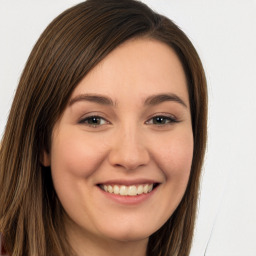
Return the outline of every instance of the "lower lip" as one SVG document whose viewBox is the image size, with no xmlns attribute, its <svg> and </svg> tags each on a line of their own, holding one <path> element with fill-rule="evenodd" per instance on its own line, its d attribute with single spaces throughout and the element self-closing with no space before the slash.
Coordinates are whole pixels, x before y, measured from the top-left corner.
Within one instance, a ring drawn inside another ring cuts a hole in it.
<svg viewBox="0 0 256 256">
<path fill-rule="evenodd" d="M 100 188 L 98 188 L 103 195 L 113 201 L 120 204 L 127 205 L 136 205 L 146 201 L 152 197 L 155 193 L 158 187 L 157 187 L 152 190 L 152 191 L 148 193 L 144 193 L 139 195 L 133 196 L 122 196 L 117 194 L 111 193 L 106 192 Z"/>
</svg>

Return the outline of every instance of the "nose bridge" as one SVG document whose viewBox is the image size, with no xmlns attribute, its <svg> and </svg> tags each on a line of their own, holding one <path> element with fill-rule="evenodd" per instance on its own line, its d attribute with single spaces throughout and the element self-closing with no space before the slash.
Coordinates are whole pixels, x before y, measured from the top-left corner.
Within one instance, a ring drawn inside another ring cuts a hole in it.
<svg viewBox="0 0 256 256">
<path fill-rule="evenodd" d="M 128 123 L 121 125 L 119 129 L 117 129 L 112 147 L 110 154 L 110 160 L 111 164 L 117 166 L 121 166 L 128 170 L 132 170 L 138 168 L 136 167 L 142 166 L 147 164 L 149 160 L 149 153 L 145 142 L 145 137 L 141 128 L 137 125 L 133 123 L 129 122 Z"/>
</svg>

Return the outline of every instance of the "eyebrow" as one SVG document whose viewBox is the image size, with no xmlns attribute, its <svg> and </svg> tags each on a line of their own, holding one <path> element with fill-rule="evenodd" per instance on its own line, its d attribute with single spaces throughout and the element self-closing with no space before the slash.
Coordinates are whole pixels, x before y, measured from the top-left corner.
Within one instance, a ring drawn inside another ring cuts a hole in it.
<svg viewBox="0 0 256 256">
<path fill-rule="evenodd" d="M 113 102 L 111 98 L 102 95 L 92 94 L 81 94 L 77 96 L 70 100 L 69 105 L 72 105 L 77 102 L 82 101 L 88 101 L 97 103 L 103 105 L 115 106 L 117 104 Z"/>
<path fill-rule="evenodd" d="M 94 102 L 102 105 L 113 106 L 117 106 L 117 103 L 112 100 L 112 99 L 108 97 L 103 95 L 93 94 L 81 94 L 77 96 L 70 100 L 69 105 L 72 105 L 77 102 L 84 101 Z M 167 101 L 171 101 L 176 102 L 182 105 L 187 108 L 187 106 L 183 100 L 178 96 L 176 94 L 170 93 L 166 93 L 162 94 L 158 94 L 150 96 L 144 100 L 144 105 L 147 105 L 152 106 L 160 104 Z"/>
<path fill-rule="evenodd" d="M 187 108 L 188 107 L 185 103 L 180 97 L 175 94 L 171 93 L 166 93 L 168 94 L 161 94 L 153 95 L 149 97 L 146 99 L 144 104 L 147 105 L 157 105 L 164 102 L 169 101 L 173 101 L 178 103 L 182 105 Z"/>
</svg>

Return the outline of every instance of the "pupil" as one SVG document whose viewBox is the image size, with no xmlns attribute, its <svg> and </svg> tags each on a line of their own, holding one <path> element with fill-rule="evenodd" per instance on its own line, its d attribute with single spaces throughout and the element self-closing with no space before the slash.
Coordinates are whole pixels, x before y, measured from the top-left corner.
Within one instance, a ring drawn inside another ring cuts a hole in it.
<svg viewBox="0 0 256 256">
<path fill-rule="evenodd" d="M 163 123 L 164 122 L 164 118 L 162 117 L 156 117 L 156 123 Z"/>
<path fill-rule="evenodd" d="M 94 116 L 91 120 L 92 123 L 94 124 L 98 124 L 99 122 L 99 118 L 95 117 Z"/>
</svg>

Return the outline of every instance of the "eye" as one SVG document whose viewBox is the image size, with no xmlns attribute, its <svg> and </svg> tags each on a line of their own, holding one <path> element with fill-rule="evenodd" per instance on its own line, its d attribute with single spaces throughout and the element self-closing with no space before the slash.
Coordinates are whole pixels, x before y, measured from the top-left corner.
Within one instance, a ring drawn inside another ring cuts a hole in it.
<svg viewBox="0 0 256 256">
<path fill-rule="evenodd" d="M 103 118 L 99 116 L 90 116 L 85 118 L 78 122 L 81 124 L 84 124 L 89 126 L 95 128 L 102 125 L 110 123 L 108 121 Z"/>
<path fill-rule="evenodd" d="M 170 124 L 175 123 L 179 122 L 178 121 L 175 117 L 159 115 L 160 116 L 155 116 L 150 119 L 146 122 L 146 124 L 155 125 L 161 126 Z"/>
</svg>

